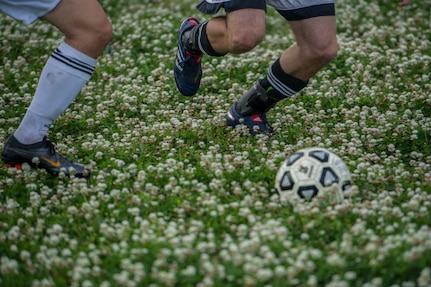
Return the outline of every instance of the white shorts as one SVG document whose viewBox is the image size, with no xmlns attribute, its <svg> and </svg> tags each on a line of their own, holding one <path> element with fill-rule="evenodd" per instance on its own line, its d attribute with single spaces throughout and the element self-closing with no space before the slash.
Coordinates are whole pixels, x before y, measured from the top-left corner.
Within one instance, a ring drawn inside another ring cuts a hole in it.
<svg viewBox="0 0 431 287">
<path fill-rule="evenodd" d="M 22 21 L 27 25 L 32 23 L 41 17 L 52 11 L 59 3 L 62 0 L 0 0 L 0 10 L 6 14 L 18 20 Z"/>
</svg>

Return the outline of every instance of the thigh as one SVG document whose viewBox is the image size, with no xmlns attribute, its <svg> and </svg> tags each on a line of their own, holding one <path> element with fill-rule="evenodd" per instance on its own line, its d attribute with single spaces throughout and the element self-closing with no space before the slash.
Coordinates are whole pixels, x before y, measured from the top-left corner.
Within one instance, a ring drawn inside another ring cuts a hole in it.
<svg viewBox="0 0 431 287">
<path fill-rule="evenodd" d="M 23 21 L 26 25 L 30 24 L 50 12 L 58 5 L 61 0 L 32 0 L 28 1 L 18 0 L 0 0 L 0 9 L 6 14 L 18 20 Z"/>
<path fill-rule="evenodd" d="M 334 0 L 267 0 L 269 6 L 273 6 L 283 17 L 289 21 L 303 20 L 315 17 L 326 16 L 335 16 L 335 7 Z"/>
<path fill-rule="evenodd" d="M 335 16 L 319 16 L 302 20 L 294 21 L 290 21 L 289 24 L 295 36 L 296 41 L 299 46 L 306 47 L 304 46 L 311 47 L 317 49 L 324 49 L 329 46 L 337 42 L 336 35 L 336 20 Z"/>
<path fill-rule="evenodd" d="M 97 31 L 100 27 L 104 27 L 109 21 L 103 9 L 97 0 L 62 0 L 54 10 L 43 17 L 42 19 L 49 22 L 55 26 L 68 37 L 73 37 L 79 34 L 83 34 L 92 33 L 92 31 Z"/>
<path fill-rule="evenodd" d="M 322 48 L 327 47 L 336 42 L 336 29 L 335 6 L 334 0 L 268 0 L 268 5 L 272 6 L 287 20 L 295 36 L 298 45 L 304 47 Z"/>
<path fill-rule="evenodd" d="M 245 9 L 235 10 L 227 13 L 226 17 L 227 21 L 227 27 L 235 34 L 246 34 L 259 35 L 263 36 L 265 32 L 266 14 L 264 10 L 252 8 L 243 8 Z"/>
</svg>

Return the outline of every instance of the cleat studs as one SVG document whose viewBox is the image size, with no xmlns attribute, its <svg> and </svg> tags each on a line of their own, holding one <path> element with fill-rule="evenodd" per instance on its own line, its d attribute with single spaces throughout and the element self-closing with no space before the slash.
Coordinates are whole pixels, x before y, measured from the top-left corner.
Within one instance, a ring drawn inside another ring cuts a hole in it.
<svg viewBox="0 0 431 287">
<path fill-rule="evenodd" d="M 22 170 L 22 165 L 20 164 L 13 164 L 5 163 L 5 167 L 9 169 L 10 168 L 15 168 L 17 170 Z"/>
</svg>

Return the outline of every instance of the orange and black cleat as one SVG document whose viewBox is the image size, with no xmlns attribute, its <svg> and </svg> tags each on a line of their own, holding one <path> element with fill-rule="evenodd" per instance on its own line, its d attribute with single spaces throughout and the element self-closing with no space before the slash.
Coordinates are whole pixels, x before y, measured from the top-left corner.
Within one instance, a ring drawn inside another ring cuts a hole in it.
<svg viewBox="0 0 431 287">
<path fill-rule="evenodd" d="M 67 176 L 73 175 L 76 177 L 87 177 L 91 174 L 85 167 L 84 165 L 78 164 L 71 161 L 58 154 L 55 150 L 54 145 L 45 137 L 41 142 L 28 145 L 21 144 L 14 136 L 11 136 L 5 144 L 2 154 L 2 159 L 5 163 L 7 168 L 14 167 L 18 170 L 22 168 L 22 163 L 28 163 L 30 166 L 44 169 L 49 173 L 53 175 L 58 175 L 61 171 Z"/>
</svg>

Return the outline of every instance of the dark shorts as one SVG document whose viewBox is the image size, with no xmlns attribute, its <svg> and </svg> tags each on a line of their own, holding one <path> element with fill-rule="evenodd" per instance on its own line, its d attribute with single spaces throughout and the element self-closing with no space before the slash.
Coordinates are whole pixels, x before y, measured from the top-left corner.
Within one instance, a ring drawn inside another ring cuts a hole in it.
<svg viewBox="0 0 431 287">
<path fill-rule="evenodd" d="M 244 0 L 204 0 L 196 7 L 202 12 L 208 14 L 214 14 L 223 8 L 226 12 L 230 12 L 243 9 L 250 8 L 266 10 L 267 5 L 274 7 L 281 15 L 289 21 L 301 20 L 321 16 L 335 16 L 335 7 L 334 0 Z"/>
</svg>

